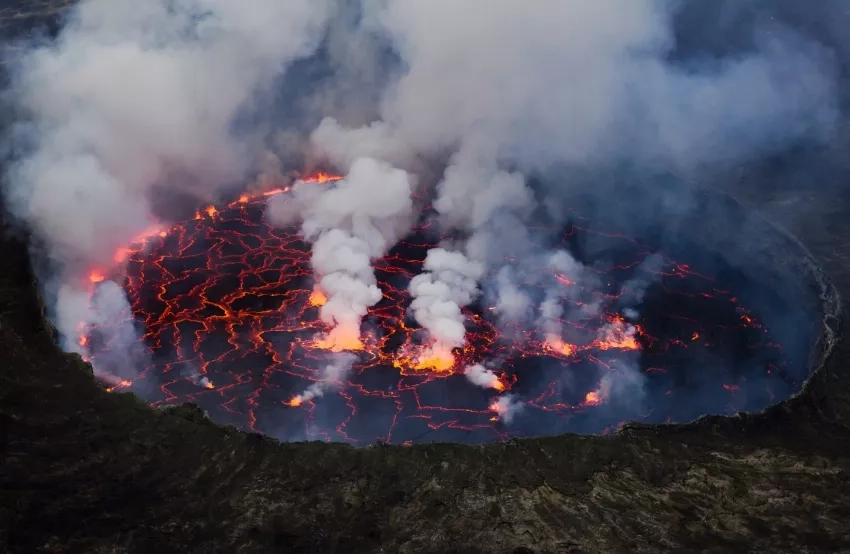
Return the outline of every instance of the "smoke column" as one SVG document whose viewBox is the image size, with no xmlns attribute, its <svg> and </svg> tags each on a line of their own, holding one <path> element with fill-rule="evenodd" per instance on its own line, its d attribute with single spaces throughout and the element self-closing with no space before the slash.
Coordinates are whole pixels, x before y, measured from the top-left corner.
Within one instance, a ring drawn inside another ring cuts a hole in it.
<svg viewBox="0 0 850 554">
<path fill-rule="evenodd" d="M 417 322 L 429 331 L 432 340 L 425 352 L 418 354 L 415 358 L 416 367 L 423 369 L 449 370 L 454 364 L 454 358 L 451 349 L 465 345 L 464 317 L 461 308 L 470 304 L 479 294 L 477 283 L 484 272 L 484 267 L 479 263 L 469 260 L 463 253 L 439 248 L 428 251 L 423 267 L 424 272 L 411 280 L 409 288 L 413 298 L 410 308 Z"/>
<path fill-rule="evenodd" d="M 477 386 L 484 388 L 492 388 L 498 390 L 503 390 L 504 386 L 494 371 L 480 364 L 475 364 L 466 368 L 464 372 L 468 380 Z"/>
<path fill-rule="evenodd" d="M 292 406 L 298 406 L 305 402 L 308 402 L 323 395 L 325 391 L 335 389 L 351 368 L 356 359 L 356 355 L 349 353 L 339 353 L 323 369 L 322 374 L 323 380 L 315 383 L 309 387 L 303 392 L 295 396 L 289 403 Z"/>
<path fill-rule="evenodd" d="M 323 189 L 313 183 L 297 183 L 289 195 L 273 197 L 269 200 L 265 218 L 274 225 L 290 225 L 300 218 L 304 236 L 313 242 L 312 263 L 317 278 L 318 294 L 321 298 L 320 318 L 332 328 L 328 335 L 320 340 L 320 345 L 334 351 L 361 349 L 360 324 L 368 309 L 382 299 L 371 264 L 372 260 L 385 254 L 409 228 L 413 209 L 411 181 L 406 172 L 368 158 L 361 158 L 354 162 L 347 177 Z"/>
<path fill-rule="evenodd" d="M 495 241 L 490 228 L 496 217 L 512 220 L 521 229 L 521 219 L 531 211 L 533 203 L 532 195 L 519 174 L 504 172 L 478 162 L 480 153 L 474 157 L 462 150 L 456 156 L 439 185 L 434 206 L 445 228 L 459 228 L 470 234 L 464 252 L 435 249 L 427 254 L 424 269 L 426 273 L 413 279 L 409 289 L 414 299 L 411 306 L 417 321 L 428 331 L 435 342 L 421 360 L 420 365 L 434 365 L 438 368 L 453 366 L 451 349 L 464 346 L 463 318 L 460 308 L 472 302 L 478 295 L 478 283 L 490 266 Z"/>
<path fill-rule="evenodd" d="M 515 417 L 523 411 L 524 406 L 515 394 L 507 394 L 502 396 L 501 396 L 492 403 L 489 409 L 498 415 L 494 417 L 509 425 Z"/>
</svg>

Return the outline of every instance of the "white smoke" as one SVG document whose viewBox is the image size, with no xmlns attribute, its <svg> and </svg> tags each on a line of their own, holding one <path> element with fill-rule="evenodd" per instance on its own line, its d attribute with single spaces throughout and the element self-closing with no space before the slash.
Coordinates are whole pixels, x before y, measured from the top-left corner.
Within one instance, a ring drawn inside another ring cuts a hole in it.
<svg viewBox="0 0 850 554">
<path fill-rule="evenodd" d="M 667 263 L 662 256 L 656 254 L 649 256 L 643 260 L 636 270 L 635 275 L 624 284 L 622 289 L 622 293 L 616 302 L 624 308 L 624 315 L 626 310 L 636 311 L 636 308 L 642 304 L 647 291 L 651 285 L 660 279 L 661 271 Z"/>
<path fill-rule="evenodd" d="M 443 223 L 451 228 L 468 230 L 473 233 L 480 232 L 491 222 L 493 217 L 508 212 L 519 216 L 523 219 L 529 214 L 534 204 L 533 196 L 525 184 L 524 178 L 520 174 L 501 171 L 490 165 L 493 161 L 492 155 L 487 152 L 461 150 L 446 170 L 443 179 L 438 186 L 438 197 L 434 203 L 434 207 L 441 216 Z"/>
<path fill-rule="evenodd" d="M 626 347 L 636 344 L 638 329 L 632 323 L 616 319 L 602 326 L 597 332 L 597 339 L 604 349 L 610 345 L 621 345 Z"/>
<path fill-rule="evenodd" d="M 480 364 L 475 364 L 467 367 L 464 371 L 465 375 L 470 382 L 479 387 L 486 388 L 492 388 L 500 390 L 504 387 L 499 380 L 498 376 L 490 369 Z"/>
<path fill-rule="evenodd" d="M 32 47 L 20 56 L 12 68 L 12 91 L 17 108 L 28 120 L 18 125 L 14 134 L 18 151 L 27 152 L 9 171 L 4 192 L 7 206 L 43 240 L 50 256 L 64 267 L 47 286 L 58 290 L 54 317 L 66 348 L 72 348 L 78 322 L 91 320 L 79 308 L 88 289 L 78 278 L 94 266 L 104 270 L 113 264 L 113 253 L 153 224 L 152 205 L 155 196 L 166 190 L 209 200 L 246 175 L 254 161 L 256 136 L 249 127 L 235 128 L 240 118 L 255 109 L 257 99 L 270 87 L 292 61 L 315 51 L 331 9 L 331 0 L 254 0 L 249 8 L 227 0 L 156 0 L 140 3 L 129 0 L 83 0 L 70 11 L 55 43 Z"/>
<path fill-rule="evenodd" d="M 60 323 L 70 326 L 75 319 L 78 332 L 92 328 L 97 329 L 97 337 L 101 347 L 97 365 L 94 369 L 96 375 L 101 376 L 105 374 L 124 379 L 134 378 L 139 367 L 143 366 L 147 360 L 145 350 L 141 349 L 130 306 L 125 293 L 118 283 L 107 280 L 98 284 L 91 298 L 68 287 L 60 289 L 59 306 L 65 310 L 59 312 L 60 317 L 68 318 Z M 76 343 L 67 345 L 69 350 L 84 354 L 84 349 Z"/>
<path fill-rule="evenodd" d="M 639 0 L 620 6 L 585 0 L 570 2 L 546 0 L 532 6 L 507 0 L 414 0 L 403 2 L 365 2 L 364 26 L 390 39 L 406 70 L 383 97 L 379 122 L 352 131 L 326 120 L 313 140 L 330 159 L 343 161 L 364 153 L 400 157 L 404 148 L 410 155 L 472 150 L 489 168 L 496 161 L 510 160 L 527 167 L 559 163 L 583 166 L 628 158 L 684 167 L 745 156 L 804 137 L 823 137 L 831 130 L 836 112 L 831 61 L 826 50 L 799 37 L 775 22 L 758 38 L 754 50 L 718 64 L 678 66 L 668 60 L 676 45 L 671 18 L 676 3 Z M 465 188 L 478 186 L 475 182 L 464 181 Z"/>
<path fill-rule="evenodd" d="M 318 236 L 313 246 L 312 260 L 313 268 L 317 276 L 320 289 L 327 294 L 328 300 L 320 309 L 320 316 L 323 322 L 334 327 L 343 337 L 356 337 L 359 341 L 361 320 L 366 315 L 368 308 L 378 303 L 382 297 L 371 264 L 372 259 L 381 253 L 370 251 L 366 242 L 362 239 L 339 229 L 332 229 Z"/>
<path fill-rule="evenodd" d="M 315 183 L 296 183 L 290 194 L 270 197 L 265 216 L 273 225 L 290 225 L 301 218 L 303 235 L 313 242 L 312 263 L 319 287 L 328 300 L 320 309 L 320 318 L 333 328 L 326 340 L 331 349 L 342 350 L 357 347 L 360 339 L 360 324 L 368 309 L 378 303 L 382 297 L 371 264 L 372 260 L 383 255 L 409 228 L 412 216 L 411 179 L 406 172 L 368 158 L 355 160 L 346 178 L 324 187 Z"/>
<path fill-rule="evenodd" d="M 510 266 L 504 266 L 496 273 L 495 286 L 496 304 L 493 309 L 502 322 L 524 322 L 528 317 L 531 311 L 532 301 L 519 285 L 515 267 Z"/>
<path fill-rule="evenodd" d="M 321 372 L 321 380 L 316 382 L 311 385 L 301 393 L 295 396 L 289 403 L 293 405 L 298 405 L 322 396 L 327 391 L 336 389 L 341 385 L 341 381 L 345 378 L 354 363 L 358 359 L 356 355 L 349 353 L 336 353 L 328 364 L 324 366 Z"/>
<path fill-rule="evenodd" d="M 623 317 L 633 322 L 638 320 L 640 317 L 640 313 L 635 309 L 626 307 L 621 310 Z"/>
<path fill-rule="evenodd" d="M 446 340 L 443 328 L 447 328 L 447 322 L 437 322 L 427 314 L 431 312 L 447 313 L 455 322 L 452 327 L 456 330 L 463 326 L 460 308 L 470 303 L 477 296 L 478 282 L 492 263 L 497 240 L 490 230 L 495 217 L 510 215 L 518 223 L 529 214 L 534 204 L 533 198 L 521 175 L 502 171 L 487 165 L 488 157 L 481 152 L 461 150 L 455 157 L 438 186 L 438 196 L 433 205 L 439 215 L 444 227 L 464 230 L 471 233 L 465 247 L 466 254 L 455 251 L 449 259 L 441 247 L 429 252 L 430 266 L 426 257 L 425 278 L 411 283 L 410 290 L 414 300 L 414 314 L 418 314 L 417 321 L 426 328 L 441 347 L 463 346 L 463 338 Z M 458 291 L 434 295 L 432 288 L 422 287 L 422 283 L 435 282 L 433 267 L 438 266 L 443 258 L 452 263 L 448 273 L 436 272 L 436 281 L 451 287 L 455 284 L 461 287 Z M 455 306 L 445 305 L 446 300 L 455 302 Z M 436 302 L 435 306 L 429 307 L 428 302 Z M 459 271 L 461 266 L 469 266 Z"/>
<path fill-rule="evenodd" d="M 61 346 L 67 351 L 83 355 L 87 354 L 87 348 L 79 343 L 78 338 L 80 334 L 87 331 L 88 327 L 97 321 L 99 315 L 93 310 L 89 291 L 68 285 L 59 286 L 56 296 L 56 308 L 53 318 L 53 322 L 61 334 Z"/>
<path fill-rule="evenodd" d="M 188 359 L 184 354 L 185 349 L 182 347 L 178 347 L 178 353 L 177 357 L 180 368 L 180 375 L 199 386 L 204 388 L 211 389 L 215 388 L 215 384 L 207 375 L 203 373 L 194 360 Z"/>
<path fill-rule="evenodd" d="M 571 301 L 570 314 L 571 319 L 578 320 L 597 315 L 601 308 L 601 300 L 597 298 L 588 298 L 585 289 L 594 290 L 598 285 L 598 278 L 590 274 L 583 265 L 564 250 L 558 250 L 547 255 L 546 267 L 547 272 L 556 278 L 546 285 L 544 300 L 540 303 L 537 326 L 551 343 L 560 341 L 562 333 L 562 318 L 565 314 L 564 301 Z"/>
<path fill-rule="evenodd" d="M 465 345 L 465 332 L 464 317 L 461 308 L 472 303 L 479 294 L 478 281 L 484 274 L 484 265 L 469 259 L 461 252 L 446 250 L 442 248 L 435 248 L 428 251 L 423 267 L 423 273 L 414 277 L 409 284 L 409 289 L 413 297 L 410 308 L 417 322 L 427 330 L 435 343 L 431 354 L 444 359 L 450 350 Z"/>
<path fill-rule="evenodd" d="M 312 141 L 319 149 L 320 153 L 331 154 L 331 161 L 336 165 L 342 167 L 348 167 L 357 159 L 364 156 L 384 160 L 394 165 L 403 166 L 409 162 L 412 156 L 412 148 L 405 143 L 394 139 L 387 125 L 379 121 L 360 128 L 348 129 L 343 127 L 333 118 L 325 117 L 312 134 Z"/>
<path fill-rule="evenodd" d="M 626 356 L 613 360 L 611 369 L 603 373 L 597 388 L 594 392 L 599 401 L 613 407 L 631 409 L 642 409 L 645 396 L 645 385 L 646 377 L 641 371 L 634 356 L 630 358 Z"/>
<path fill-rule="evenodd" d="M 514 393 L 501 396 L 490 405 L 490 410 L 496 413 L 499 420 L 506 424 L 510 424 L 516 416 L 524 410 L 525 405 Z"/>
<path fill-rule="evenodd" d="M 84 0 L 73 12 L 54 46 L 35 47 L 17 62 L 14 87 L 22 109 L 33 118 L 25 129 L 35 149 L 12 170 L 12 184 L 6 191 L 10 203 L 46 238 L 60 259 L 81 255 L 91 260 L 108 264 L 115 249 L 150 226 L 149 204 L 153 188 L 162 186 L 209 198 L 248 171 L 250 141 L 231 132 L 238 113 L 250 107 L 255 95 L 273 82 L 289 62 L 310 53 L 315 47 L 329 9 L 328 1 L 299 0 L 283 3 L 261 0 L 244 10 L 225 0 L 148 1 L 141 7 L 128 0 Z"/>
<path fill-rule="evenodd" d="M 745 155 L 805 136 L 825 136 L 830 130 L 835 107 L 825 53 L 785 32 L 761 43 L 759 51 L 705 72 L 678 69 L 666 60 L 674 45 L 667 3 L 642 0 L 616 6 L 590 1 L 569 2 L 547 1 L 531 6 L 506 0 L 413 0 L 405 2 L 365 2 L 366 24 L 389 37 L 407 69 L 383 97 L 380 120 L 360 128 L 349 129 L 326 118 L 312 136 L 315 147 L 332 161 L 344 164 L 361 154 L 382 157 L 399 164 L 412 157 L 454 153 L 432 203 L 444 228 L 467 232 L 465 256 L 483 265 L 483 271 L 499 271 L 507 226 L 521 233 L 536 203 L 520 172 L 503 169 L 507 166 L 533 169 L 561 163 L 583 167 L 629 160 L 686 168 Z M 410 284 L 418 321 L 441 343 L 461 345 L 459 312 L 471 290 L 470 278 L 441 281 L 426 268 L 424 276 Z M 502 276 L 503 310 L 523 312 L 523 301 Z M 557 297 L 550 297 L 543 308 L 547 326 L 555 319 Z M 790 68 L 800 76 L 787 87 Z M 460 289 L 445 291 L 454 282 Z"/>
</svg>

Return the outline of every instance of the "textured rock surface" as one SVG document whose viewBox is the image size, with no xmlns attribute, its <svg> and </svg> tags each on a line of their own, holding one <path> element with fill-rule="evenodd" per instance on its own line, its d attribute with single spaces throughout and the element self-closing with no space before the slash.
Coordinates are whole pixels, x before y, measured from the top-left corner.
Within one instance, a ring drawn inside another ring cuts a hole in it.
<svg viewBox="0 0 850 554">
<path fill-rule="evenodd" d="M 10 552 L 513 552 L 850 551 L 850 344 L 839 335 L 831 354 L 798 396 L 761 414 L 725 418 L 717 417 L 682 426 L 631 426 L 610 437 L 565 436 L 475 447 L 454 445 L 355 448 L 330 444 L 285 444 L 215 425 L 190 406 L 155 411 L 131 394 L 108 394 L 94 382 L 88 367 L 77 358 L 59 352 L 44 321 L 23 243 L 6 237 L 0 243 L 0 550 Z M 767 200 L 752 179 L 729 180 L 731 192 L 745 203 L 762 207 L 771 220 L 782 222 L 806 244 L 844 298 L 850 298 L 850 262 L 845 246 L 850 240 L 847 198 L 787 188 Z M 25 19 L 25 12 L 8 9 L 5 15 Z M 836 332 L 844 313 L 828 322 Z"/>
</svg>

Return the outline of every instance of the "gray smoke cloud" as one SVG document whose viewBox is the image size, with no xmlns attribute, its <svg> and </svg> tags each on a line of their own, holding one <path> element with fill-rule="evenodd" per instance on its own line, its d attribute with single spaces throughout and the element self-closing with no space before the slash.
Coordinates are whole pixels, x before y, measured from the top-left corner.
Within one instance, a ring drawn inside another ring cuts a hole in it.
<svg viewBox="0 0 850 554">
<path fill-rule="evenodd" d="M 4 193 L 7 207 L 37 233 L 62 269 L 45 284 L 55 299 L 54 318 L 68 348 L 75 348 L 78 324 L 97 320 L 85 275 L 92 267 L 113 267 L 115 250 L 160 223 L 154 208 L 163 195 L 180 194 L 211 202 L 259 169 L 280 176 L 292 153 L 331 163 L 350 176 L 347 183 L 323 188 L 304 186 L 290 196 L 271 201 L 267 216 L 278 225 L 301 220 L 303 233 L 314 242 L 313 267 L 328 300 L 321 315 L 328 324 L 352 329 L 380 298 L 370 263 L 404 234 L 416 213 L 410 196 L 419 166 L 445 165 L 430 193 L 440 229 L 457 238 L 429 252 L 422 273 L 410 283 L 412 315 L 439 345 L 451 348 L 464 345 L 464 307 L 480 297 L 482 281 L 493 279 L 494 305 L 505 320 L 532 319 L 543 329 L 556 325 L 565 298 L 552 287 L 540 307 L 524 293 L 523 262 L 552 260 L 592 289 L 591 277 L 564 252 L 533 246 L 529 224 L 544 204 L 548 210 L 566 192 L 551 185 L 529 185 L 529 177 L 555 167 L 587 171 L 624 164 L 696 175 L 706 167 L 729 166 L 803 142 L 822 142 L 833 137 L 840 114 L 834 54 L 839 35 L 828 46 L 792 29 L 784 18 L 757 20 L 747 44 L 732 56 L 681 57 L 683 43 L 675 24 L 694 15 L 679 2 L 636 0 L 616 4 L 592 1 L 431 0 L 336 2 L 329 0 L 256 0 L 247 5 L 226 0 L 155 0 L 141 5 L 125 0 L 84 0 L 72 10 L 56 41 L 31 47 L 13 65 L 11 96 L 26 119 L 11 136 L 20 155 L 7 173 Z M 270 110 L 274 94 L 309 72 L 290 78 L 291 66 L 312 60 L 331 76 L 315 87 L 298 81 L 292 103 L 287 96 Z M 590 183 L 573 179 L 569 187 L 600 195 Z M 295 122 L 270 116 L 291 111 Z"/>
<path fill-rule="evenodd" d="M 805 136 L 823 137 L 829 134 L 836 114 L 830 57 L 826 50 L 780 26 L 766 25 L 755 52 L 716 64 L 695 67 L 674 65 L 667 60 L 674 48 L 671 3 L 643 0 L 615 6 L 586 1 L 565 3 L 549 0 L 528 6 L 504 0 L 474 0 L 460 4 L 444 0 L 403 2 L 366 2 L 365 24 L 388 36 L 408 69 L 383 96 L 380 121 L 349 131 L 327 120 L 316 131 L 313 140 L 333 158 L 347 160 L 360 148 L 375 156 L 381 150 L 398 159 L 404 147 L 412 154 L 437 153 L 448 149 L 471 154 L 460 156 L 464 162 L 475 156 L 481 168 L 505 159 L 529 167 L 551 163 L 608 164 L 619 158 L 654 160 L 683 167 L 748 155 Z M 460 194 L 454 186 L 448 194 Z"/>
<path fill-rule="evenodd" d="M 600 299 L 590 297 L 586 294 L 586 290 L 594 290 L 598 285 L 598 277 L 588 272 L 584 266 L 565 251 L 559 250 L 550 254 L 546 260 L 546 268 L 554 278 L 550 282 L 546 288 L 545 296 L 539 308 L 537 326 L 545 334 L 547 341 L 551 344 L 558 344 L 562 337 L 562 323 L 561 319 L 565 310 L 563 304 L 567 300 L 573 302 L 570 315 L 572 320 L 579 320 L 598 314 L 602 308 Z"/>
<path fill-rule="evenodd" d="M 81 276 L 92 267 L 110 268 L 115 251 L 158 222 L 151 209 L 158 194 L 180 192 L 210 201 L 246 174 L 258 153 L 251 129 L 236 129 L 237 120 L 293 61 L 316 50 L 332 6 L 328 0 L 254 1 L 248 9 L 226 0 L 158 0 L 141 4 L 125 0 L 84 0 L 69 12 L 62 31 L 53 43 L 35 46 L 18 58 L 13 68 L 12 92 L 16 106 L 27 120 L 14 130 L 18 147 L 26 152 L 9 170 L 3 192 L 7 207 L 34 230 L 63 269 L 46 286 L 57 291 L 54 317 L 66 348 L 75 349 L 79 322 L 94 320 L 97 307 L 79 299 L 88 295 L 89 285 Z"/>
<path fill-rule="evenodd" d="M 331 119 L 323 120 L 312 136 L 315 148 L 336 163 L 343 164 L 364 153 L 404 165 L 416 157 L 452 154 L 433 203 L 444 229 L 466 231 L 468 240 L 452 253 L 483 264 L 487 274 L 499 274 L 500 310 L 527 310 L 499 257 L 505 220 L 521 227 L 537 205 L 524 174 L 555 166 L 600 167 L 623 162 L 688 172 L 710 164 L 728 164 L 786 147 L 800 140 L 824 140 L 832 134 L 837 114 L 830 52 L 777 24 L 766 24 L 753 51 L 723 62 L 684 66 L 669 61 L 675 46 L 672 24 L 673 3 L 643 0 L 617 6 L 601 3 L 543 1 L 531 6 L 509 1 L 425 1 L 365 3 L 364 25 L 388 37 L 407 69 L 384 94 L 378 119 L 362 127 L 348 128 Z M 427 279 L 413 281 L 411 289 L 418 314 L 438 311 L 456 316 L 463 304 L 447 305 L 452 294 L 424 295 L 417 290 L 422 281 L 434 282 L 433 273 L 426 269 Z M 445 340 L 443 319 L 416 317 L 440 341 Z M 469 281 L 454 280 L 462 285 L 456 295 L 466 301 Z M 543 321 L 553 322 L 544 306 Z"/>
</svg>

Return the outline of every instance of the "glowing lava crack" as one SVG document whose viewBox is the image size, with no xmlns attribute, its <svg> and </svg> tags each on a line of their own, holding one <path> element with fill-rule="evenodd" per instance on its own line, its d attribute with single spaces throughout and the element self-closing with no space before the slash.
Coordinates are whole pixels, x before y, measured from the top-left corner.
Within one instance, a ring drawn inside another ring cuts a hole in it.
<svg viewBox="0 0 850 554">
<path fill-rule="evenodd" d="M 190 220 L 165 229 L 153 229 L 116 255 L 116 261 L 128 263 L 124 285 L 133 309 L 118 325 L 137 325 L 141 331 L 139 374 L 132 379 L 104 378 L 110 390 L 130 388 L 156 405 L 192 401 L 208 411 L 213 419 L 287 440 L 340 440 L 354 443 L 443 441 L 478 442 L 520 435 L 605 432 L 623 420 L 686 421 L 708 411 L 730 412 L 764 406 L 800 385 L 786 373 L 787 361 L 767 330 L 722 283 L 666 257 L 646 295 L 639 321 L 603 310 L 579 320 L 557 320 L 562 335 L 496 326 L 490 306 L 474 305 L 465 310 L 468 340 L 462 350 L 433 353 L 406 313 L 411 300 L 406 286 L 421 269 L 426 250 L 437 241 L 419 229 L 374 263 L 383 298 L 364 319 L 362 336 L 324 342 L 328 329 L 318 318 L 318 309 L 328 298 L 313 282 L 309 247 L 293 229 L 274 229 L 263 221 L 265 197 L 286 192 L 281 189 L 241 198 L 222 208 L 209 207 Z M 592 270 L 604 275 L 609 289 L 593 293 L 610 306 L 623 293 L 630 274 L 652 251 L 629 237 L 604 235 L 621 250 L 616 264 Z M 80 339 L 100 376 L 112 373 L 105 326 L 82 329 Z M 111 271 L 99 269 L 91 272 L 92 296 Z M 576 225 L 566 230 L 565 238 L 589 231 Z M 352 364 L 351 372 L 333 372 L 336 363 Z M 564 290 L 581 286 L 565 278 L 558 279 Z M 313 181 L 334 180 L 338 177 L 318 176 Z"/>
</svg>

